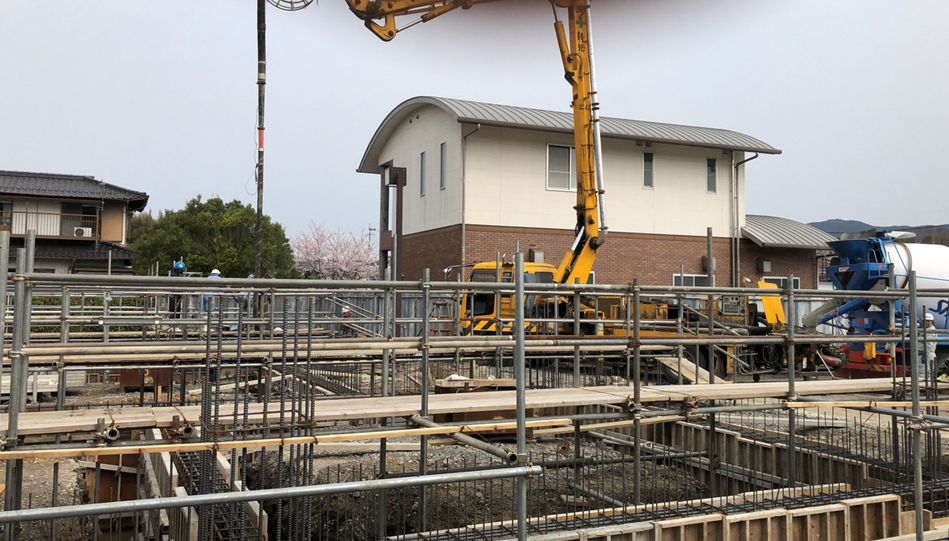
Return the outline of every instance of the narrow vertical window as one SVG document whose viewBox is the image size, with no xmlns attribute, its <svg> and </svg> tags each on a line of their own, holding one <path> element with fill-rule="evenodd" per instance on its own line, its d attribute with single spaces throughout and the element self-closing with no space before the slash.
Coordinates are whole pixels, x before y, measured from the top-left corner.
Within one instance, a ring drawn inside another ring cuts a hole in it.
<svg viewBox="0 0 949 541">
<path fill-rule="evenodd" d="M 717 166 L 717 159 L 707 159 L 707 193 L 717 193 L 717 176 L 716 172 Z"/>
<path fill-rule="evenodd" d="M 643 153 L 643 188 L 654 188 L 654 153 Z"/>
<path fill-rule="evenodd" d="M 548 155 L 547 190 L 553 190 L 576 191 L 576 170 L 573 153 L 573 147 L 554 145 L 548 145 Z"/>
<path fill-rule="evenodd" d="M 420 157 L 420 172 L 419 176 L 420 184 L 420 196 L 425 196 L 425 152 L 421 152 Z"/>
<path fill-rule="evenodd" d="M 443 190 L 446 188 L 446 143 L 442 142 L 440 146 L 440 171 L 439 169 L 440 177 L 440 189 Z"/>
</svg>

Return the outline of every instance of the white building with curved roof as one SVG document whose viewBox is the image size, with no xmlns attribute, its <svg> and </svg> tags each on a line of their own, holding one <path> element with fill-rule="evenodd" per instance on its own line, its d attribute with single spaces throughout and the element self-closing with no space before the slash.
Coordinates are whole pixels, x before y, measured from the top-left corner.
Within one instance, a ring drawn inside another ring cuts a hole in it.
<svg viewBox="0 0 949 541">
<path fill-rule="evenodd" d="M 516 240 L 523 250 L 556 265 L 573 239 L 576 174 L 572 166 L 572 114 L 435 97 L 416 97 L 397 105 L 376 129 L 357 171 L 378 174 L 383 177 L 381 230 L 391 230 L 393 242 L 382 247 L 394 249 L 395 276 L 416 280 L 425 266 L 433 269 L 433 278 L 444 268 L 463 266 L 513 253 Z M 603 117 L 601 124 L 606 206 L 610 240 L 600 249 L 594 270 L 598 283 L 626 283 L 637 277 L 644 283 L 670 284 L 674 274 L 702 275 L 708 227 L 712 229 L 718 285 L 726 285 L 746 274 L 740 251 L 750 241 L 741 239 L 746 222 L 744 193 L 745 163 L 761 154 L 780 154 L 780 150 L 754 137 L 728 130 Z M 811 273 L 816 277 L 812 247 L 807 249 Z M 786 248 L 800 251 L 796 242 Z M 753 243 L 759 256 L 763 247 Z"/>
</svg>

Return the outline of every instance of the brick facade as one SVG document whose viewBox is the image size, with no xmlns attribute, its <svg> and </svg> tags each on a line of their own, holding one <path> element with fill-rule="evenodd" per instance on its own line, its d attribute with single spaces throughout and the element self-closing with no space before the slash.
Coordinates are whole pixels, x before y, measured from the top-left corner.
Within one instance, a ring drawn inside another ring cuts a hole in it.
<svg viewBox="0 0 949 541">
<path fill-rule="evenodd" d="M 816 250 L 780 248 L 764 248 L 744 239 L 741 246 L 741 265 L 742 276 L 750 278 L 755 282 L 763 276 L 772 276 L 785 277 L 792 275 L 800 279 L 801 289 L 818 289 L 818 259 Z M 771 273 L 760 273 L 757 269 L 757 263 L 760 258 L 771 262 Z"/>
<path fill-rule="evenodd" d="M 673 275 L 683 270 L 685 274 L 704 274 L 702 259 L 707 250 L 706 237 L 618 233 L 610 233 L 608 241 L 599 252 L 594 267 L 597 284 L 627 284 L 638 278 L 643 285 L 672 285 Z M 572 231 L 468 225 L 465 232 L 466 258 L 468 264 L 495 260 L 499 252 L 512 262 L 517 241 L 526 258 L 530 249 L 543 250 L 546 263 L 557 266 L 573 240 Z M 432 280 L 443 280 L 443 268 L 461 264 L 462 235 L 460 225 L 405 236 L 402 240 L 398 273 L 406 280 L 420 279 L 424 267 L 430 268 Z M 817 272 L 816 253 L 812 250 L 762 248 L 746 240 L 741 241 L 741 276 L 756 281 L 759 276 L 756 267 L 758 258 L 765 258 L 772 262 L 772 272 L 767 276 L 787 276 L 791 274 L 801 279 L 801 288 L 817 288 Z M 713 251 L 717 260 L 716 285 L 729 286 L 731 273 L 729 238 L 714 238 Z M 457 268 L 449 280 L 457 280 Z"/>
</svg>

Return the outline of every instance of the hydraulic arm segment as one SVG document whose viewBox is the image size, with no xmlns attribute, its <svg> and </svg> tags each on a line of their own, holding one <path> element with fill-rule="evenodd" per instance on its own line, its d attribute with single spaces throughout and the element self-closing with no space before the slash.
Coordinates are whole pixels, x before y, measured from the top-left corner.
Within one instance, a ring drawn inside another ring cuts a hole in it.
<svg viewBox="0 0 949 541">
<path fill-rule="evenodd" d="M 574 283 L 575 279 L 585 283 L 594 263 L 596 251 L 607 239 L 607 228 L 603 203 L 602 161 L 600 151 L 599 123 L 590 29 L 590 0 L 550 0 L 556 17 L 558 7 L 567 9 L 567 31 L 559 18 L 554 24 L 566 79 L 571 84 L 574 128 L 574 162 L 576 173 L 577 193 L 575 238 L 556 271 L 553 281 L 561 283 Z M 418 19 L 403 28 L 427 21 L 458 8 L 467 9 L 476 4 L 498 0 L 449 0 L 437 1 L 415 0 L 346 0 L 352 12 L 362 19 L 370 30 L 386 42 L 393 39 L 399 30 L 395 25 L 396 16 L 417 15 Z"/>
</svg>

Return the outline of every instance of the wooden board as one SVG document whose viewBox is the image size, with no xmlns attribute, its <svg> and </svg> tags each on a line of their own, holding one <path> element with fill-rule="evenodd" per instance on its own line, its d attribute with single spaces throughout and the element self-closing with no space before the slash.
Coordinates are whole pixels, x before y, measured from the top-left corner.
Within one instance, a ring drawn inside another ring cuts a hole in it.
<svg viewBox="0 0 949 541">
<path fill-rule="evenodd" d="M 18 431 L 21 436 L 89 432 L 95 430 L 98 420 L 103 418 L 105 426 L 114 426 L 121 431 L 133 428 L 164 428 L 172 426 L 172 418 L 178 416 L 181 423 L 200 426 L 200 405 L 178 407 L 129 406 L 113 408 L 95 408 L 61 412 L 49 411 L 20 413 Z M 316 422 L 373 419 L 410 416 L 420 411 L 421 396 L 398 396 L 394 397 L 353 398 L 318 401 L 308 421 Z M 786 382 L 768 382 L 725 385 L 680 385 L 646 386 L 641 388 L 642 403 L 683 401 L 687 399 L 715 400 L 786 397 L 788 391 Z M 592 405 L 623 405 L 631 399 L 634 388 L 627 386 L 595 387 L 527 390 L 526 407 L 530 409 L 568 407 L 582 407 Z M 463 412 L 515 410 L 516 391 L 497 391 L 488 393 L 432 394 L 429 398 L 429 413 L 433 415 Z M 836 380 L 832 381 L 798 382 L 795 389 L 798 394 L 811 396 L 844 393 L 888 392 L 892 386 L 889 380 Z M 263 403 L 253 403 L 247 408 L 251 424 L 262 422 L 265 416 Z M 277 422 L 280 414 L 280 401 L 268 404 L 267 420 L 271 423 Z M 7 431 L 8 415 L 3 413 L 0 417 L 0 431 Z M 220 421 L 227 425 L 229 416 L 222 413 Z M 221 411 L 230 411 L 233 405 L 227 404 Z M 285 412 L 300 419 L 301 415 Z"/>
<path fill-rule="evenodd" d="M 693 383 L 709 384 L 709 372 L 705 369 L 696 367 L 694 363 L 684 358 L 672 357 L 656 357 L 655 359 L 670 369 L 674 372 L 678 372 L 681 365 L 681 374 L 683 378 Z M 717 384 L 724 383 L 732 383 L 716 376 L 713 381 Z"/>
</svg>

